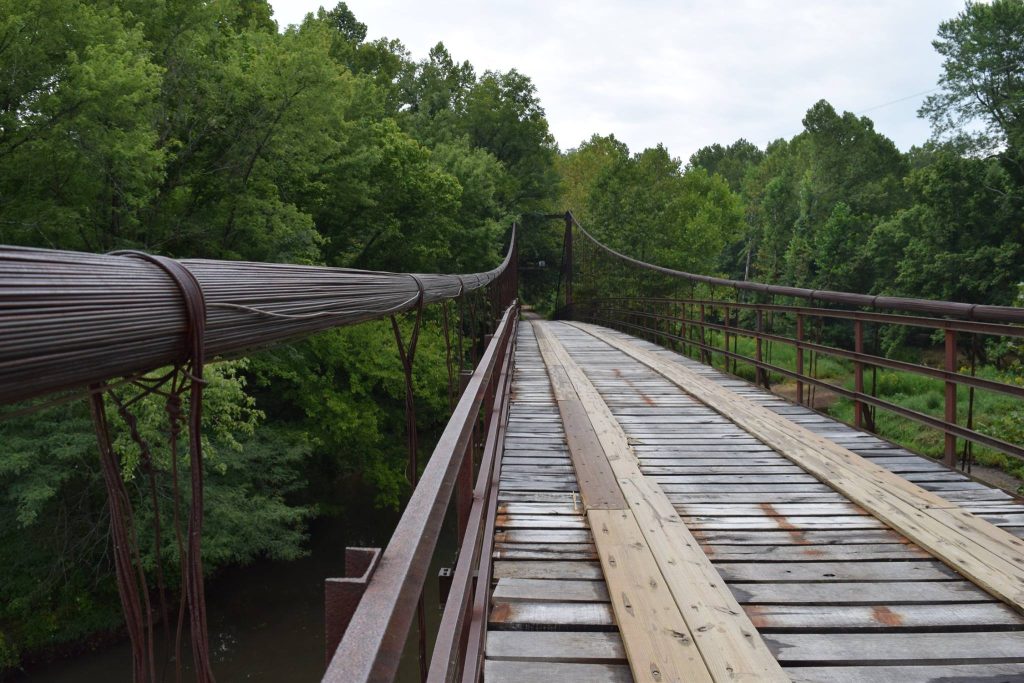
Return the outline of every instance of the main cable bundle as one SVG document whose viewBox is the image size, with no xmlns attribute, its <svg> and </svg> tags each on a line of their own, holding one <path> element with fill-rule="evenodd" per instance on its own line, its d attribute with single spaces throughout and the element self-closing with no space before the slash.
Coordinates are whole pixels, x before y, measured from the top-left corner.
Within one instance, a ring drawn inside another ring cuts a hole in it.
<svg viewBox="0 0 1024 683">
<path fill-rule="evenodd" d="M 5 246 L 0 248 L 0 405 L 175 363 L 186 355 L 187 317 L 180 288 L 168 274 L 147 260 L 121 255 L 105 255 Z M 489 271 L 465 275 L 409 274 L 297 265 L 190 259 L 178 261 L 198 280 L 207 309 L 205 344 L 207 358 L 234 354 L 332 328 L 390 315 L 416 307 L 421 295 L 424 304 L 452 298 L 490 284 L 504 272 L 513 257 L 515 234 L 502 264 Z"/>
</svg>

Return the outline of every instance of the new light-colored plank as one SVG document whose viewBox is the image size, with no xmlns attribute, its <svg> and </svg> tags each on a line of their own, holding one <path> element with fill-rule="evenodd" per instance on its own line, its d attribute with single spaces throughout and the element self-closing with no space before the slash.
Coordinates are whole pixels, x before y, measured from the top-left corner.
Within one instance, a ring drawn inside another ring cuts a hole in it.
<svg viewBox="0 0 1024 683">
<path fill-rule="evenodd" d="M 633 516 L 628 510 L 604 445 L 565 368 L 557 364 L 548 364 L 548 371 L 567 433 L 570 455 L 590 524 L 600 523 L 601 532 L 594 542 L 608 587 L 603 582 L 551 581 L 527 579 L 500 579 L 494 594 L 496 600 L 572 600 L 574 596 L 611 601 L 633 676 L 638 681 L 656 683 L 663 681 L 714 681 L 677 604 L 674 600 Z M 538 343 L 542 356 L 552 357 L 551 341 L 539 336 Z"/>
<path fill-rule="evenodd" d="M 684 366 L 593 326 L 573 323 L 579 328 L 646 365 L 723 415 L 912 540 L 995 596 L 1024 610 L 1024 541 L 929 491 L 733 391 L 724 388 Z"/>
<path fill-rule="evenodd" d="M 588 511 L 607 588 L 606 596 L 610 599 L 632 672 L 635 680 L 656 683 L 663 681 L 710 681 L 714 680 L 675 601 L 632 513 L 628 510 L 593 509 Z"/>
</svg>

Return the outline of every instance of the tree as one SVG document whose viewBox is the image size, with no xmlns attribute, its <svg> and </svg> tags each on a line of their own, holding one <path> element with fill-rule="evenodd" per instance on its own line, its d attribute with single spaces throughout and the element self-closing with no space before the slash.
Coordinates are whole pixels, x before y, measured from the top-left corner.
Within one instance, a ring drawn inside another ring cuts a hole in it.
<svg viewBox="0 0 1024 683">
<path fill-rule="evenodd" d="M 142 30 L 114 6 L 68 0 L 0 1 L 0 242 L 103 251 L 141 229 L 139 211 L 152 200 L 165 172 L 166 152 L 158 148 L 158 132 L 154 126 L 162 69 L 152 62 Z"/>
<path fill-rule="evenodd" d="M 927 97 L 918 114 L 929 119 L 936 139 L 954 139 L 966 149 L 985 154 L 1005 149 L 1014 157 L 1024 146 L 1024 2 L 1020 0 L 994 0 L 990 3 L 968 2 L 964 10 L 954 18 L 940 24 L 938 37 L 932 44 L 943 58 L 943 72 L 938 81 L 942 91 Z M 978 123 L 982 130 L 971 131 L 971 125 Z"/>
<path fill-rule="evenodd" d="M 590 209 L 593 199 L 592 194 L 598 177 L 612 166 L 625 162 L 629 156 L 628 147 L 613 135 L 605 136 L 596 134 L 575 148 L 559 156 L 556 165 L 561 182 L 560 186 L 561 194 L 559 207 L 570 210 L 584 226 L 593 227 Z"/>
<path fill-rule="evenodd" d="M 558 184 L 553 165 L 557 150 L 532 80 L 514 69 L 507 72 L 486 72 L 471 90 L 467 97 L 464 130 L 473 146 L 485 149 L 493 154 L 507 169 L 510 178 L 505 193 L 508 203 L 522 210 L 542 210 L 556 195 Z"/>
<path fill-rule="evenodd" d="M 1024 244 L 1024 215 L 1010 174 L 995 160 L 965 158 L 950 149 L 936 154 L 933 163 L 910 174 L 907 185 L 914 198 L 913 206 L 899 212 L 879 226 L 872 235 L 869 251 L 881 259 L 887 252 L 896 258 L 897 278 L 879 279 L 876 288 L 883 293 L 978 303 L 1011 304 L 1016 293 L 1016 283 L 1024 279 L 1022 248 Z"/>
<path fill-rule="evenodd" d="M 730 145 L 724 147 L 717 143 L 701 148 L 690 157 L 688 164 L 689 168 L 703 167 L 709 174 L 720 174 L 734 192 L 740 192 L 744 179 L 751 168 L 756 167 L 764 158 L 765 152 L 752 143 L 741 138 Z"/>
</svg>

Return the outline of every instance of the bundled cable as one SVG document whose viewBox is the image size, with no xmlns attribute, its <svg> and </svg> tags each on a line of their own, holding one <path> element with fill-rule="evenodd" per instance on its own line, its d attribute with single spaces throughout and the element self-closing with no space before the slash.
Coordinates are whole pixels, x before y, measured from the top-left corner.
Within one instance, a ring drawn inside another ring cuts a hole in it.
<svg viewBox="0 0 1024 683">
<path fill-rule="evenodd" d="M 177 285 L 164 271 L 145 260 L 120 256 L 0 246 L 0 405 L 172 364 L 185 353 L 187 318 Z M 417 307 L 422 282 L 424 304 L 449 299 L 491 284 L 507 269 L 513 253 L 514 235 L 503 263 L 489 271 L 467 275 L 408 274 L 296 265 L 190 259 L 178 261 L 198 281 L 207 309 L 205 348 L 207 358 L 234 354 L 332 328 L 395 314 Z"/>
</svg>

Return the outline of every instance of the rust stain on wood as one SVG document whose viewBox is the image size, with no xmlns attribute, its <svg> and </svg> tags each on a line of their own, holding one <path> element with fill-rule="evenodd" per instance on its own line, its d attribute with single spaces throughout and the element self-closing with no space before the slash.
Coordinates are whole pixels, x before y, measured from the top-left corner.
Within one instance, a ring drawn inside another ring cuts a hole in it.
<svg viewBox="0 0 1024 683">
<path fill-rule="evenodd" d="M 778 528 L 787 532 L 794 543 L 800 545 L 809 545 L 810 543 L 806 538 L 803 531 L 794 526 L 783 516 L 777 511 L 771 503 L 763 502 L 758 504 L 764 513 L 773 519 Z"/>
<path fill-rule="evenodd" d="M 504 603 L 500 602 L 495 604 L 495 605 L 491 612 L 490 619 L 491 623 L 505 623 L 509 620 L 511 608 L 509 603 Z"/>
<path fill-rule="evenodd" d="M 872 608 L 872 616 L 875 621 L 886 626 L 894 627 L 901 626 L 903 622 L 903 617 L 892 611 L 887 606 L 876 606 Z"/>
<path fill-rule="evenodd" d="M 762 629 L 769 625 L 770 620 L 765 618 L 759 605 L 745 605 L 743 608 L 754 627 L 758 629 Z"/>
<path fill-rule="evenodd" d="M 631 388 L 638 393 L 642 400 L 649 406 L 657 406 L 656 402 L 648 396 L 632 382 L 629 378 L 622 375 L 621 371 L 617 368 L 613 368 L 613 372 L 617 378 L 621 379 Z"/>
</svg>

